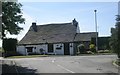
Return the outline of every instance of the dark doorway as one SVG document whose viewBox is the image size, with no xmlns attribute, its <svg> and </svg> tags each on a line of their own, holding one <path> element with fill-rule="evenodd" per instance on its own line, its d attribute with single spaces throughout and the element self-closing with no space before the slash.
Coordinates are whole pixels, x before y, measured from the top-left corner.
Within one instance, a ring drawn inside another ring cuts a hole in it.
<svg viewBox="0 0 120 75">
<path fill-rule="evenodd" d="M 64 43 L 64 55 L 69 55 L 70 54 L 69 47 L 69 43 Z"/>
<path fill-rule="evenodd" d="M 53 52 L 53 44 L 48 44 L 48 52 Z"/>
</svg>

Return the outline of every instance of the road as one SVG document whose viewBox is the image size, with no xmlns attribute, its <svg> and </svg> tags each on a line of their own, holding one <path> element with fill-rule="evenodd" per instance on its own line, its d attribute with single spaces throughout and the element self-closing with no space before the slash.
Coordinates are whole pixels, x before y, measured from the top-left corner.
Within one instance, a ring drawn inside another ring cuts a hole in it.
<svg viewBox="0 0 120 75">
<path fill-rule="evenodd" d="M 25 68 L 25 69 L 18 67 L 17 68 L 18 72 L 21 73 L 33 73 L 31 72 L 40 73 L 118 73 L 118 68 L 113 65 L 112 66 L 112 61 L 115 60 L 116 60 L 117 56 L 115 55 L 95 55 L 91 56 L 57 56 L 45 57 L 31 58 L 27 58 L 11 59 L 7 59 L 10 60 L 14 61 L 17 66 L 20 66 Z"/>
</svg>

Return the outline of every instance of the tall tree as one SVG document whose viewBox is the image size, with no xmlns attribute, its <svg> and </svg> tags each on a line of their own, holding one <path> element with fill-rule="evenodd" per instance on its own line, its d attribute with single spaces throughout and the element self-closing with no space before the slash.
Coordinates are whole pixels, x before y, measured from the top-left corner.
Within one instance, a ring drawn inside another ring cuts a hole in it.
<svg viewBox="0 0 120 75">
<path fill-rule="evenodd" d="M 20 24 L 25 23 L 25 20 L 22 16 L 22 10 L 21 12 L 22 8 L 21 10 L 22 4 L 21 3 L 13 2 L 2 2 L 2 34 L 3 38 L 7 35 L 5 34 L 6 30 L 8 32 L 11 34 L 15 34 L 15 35 L 19 34 L 19 33 L 23 28 L 17 25 Z"/>
<path fill-rule="evenodd" d="M 120 57 L 120 15 L 117 15 L 116 21 L 117 21 L 115 25 L 115 28 L 111 28 L 111 33 L 112 35 L 111 34 L 110 45 L 111 47 L 114 52 L 117 53 L 119 59 Z"/>
</svg>

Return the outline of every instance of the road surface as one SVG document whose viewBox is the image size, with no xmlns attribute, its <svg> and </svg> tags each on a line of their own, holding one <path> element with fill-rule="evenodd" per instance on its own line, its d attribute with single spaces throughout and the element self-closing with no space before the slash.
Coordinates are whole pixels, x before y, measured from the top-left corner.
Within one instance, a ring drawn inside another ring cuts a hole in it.
<svg viewBox="0 0 120 75">
<path fill-rule="evenodd" d="M 112 61 L 117 59 L 117 56 L 115 55 L 97 55 L 93 56 L 60 56 L 46 57 L 30 58 L 24 58 L 14 59 L 10 59 L 8 60 L 13 60 L 17 66 L 21 66 L 22 67 L 27 68 L 27 71 L 26 69 L 22 69 L 18 68 L 17 69 L 19 73 L 33 73 L 31 72 L 40 73 L 118 73 L 118 68 L 113 65 L 112 66 Z"/>
</svg>

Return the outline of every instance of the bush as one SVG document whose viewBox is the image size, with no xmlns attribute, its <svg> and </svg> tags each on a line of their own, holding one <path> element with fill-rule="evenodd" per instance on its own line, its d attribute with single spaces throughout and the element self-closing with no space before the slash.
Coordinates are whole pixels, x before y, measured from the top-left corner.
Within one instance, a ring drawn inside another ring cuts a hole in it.
<svg viewBox="0 0 120 75">
<path fill-rule="evenodd" d="M 90 47 L 90 51 L 95 52 L 96 52 L 95 45 L 94 44 L 90 44 L 89 49 Z"/>
<path fill-rule="evenodd" d="M 5 54 L 5 56 L 9 56 L 17 54 L 16 53 L 16 49 L 17 39 L 10 38 L 6 38 L 4 39 L 3 40 L 3 47 Z"/>
<path fill-rule="evenodd" d="M 78 52 L 76 53 L 86 53 L 85 47 L 84 44 L 80 44 L 79 46 L 78 44 Z"/>
</svg>

